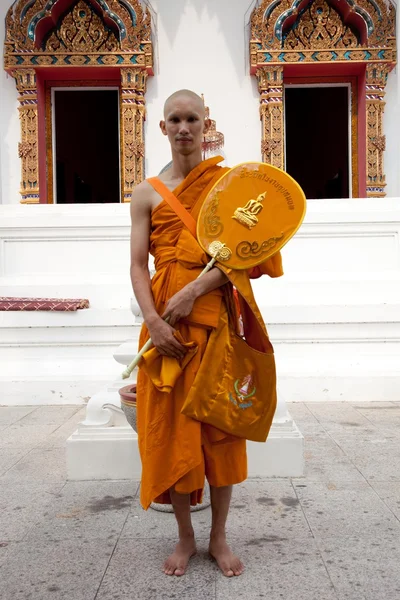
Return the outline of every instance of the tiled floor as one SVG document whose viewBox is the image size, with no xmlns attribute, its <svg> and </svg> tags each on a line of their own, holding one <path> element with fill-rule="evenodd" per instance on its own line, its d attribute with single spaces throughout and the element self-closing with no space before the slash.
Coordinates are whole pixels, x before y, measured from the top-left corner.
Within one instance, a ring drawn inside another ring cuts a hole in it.
<svg viewBox="0 0 400 600">
<path fill-rule="evenodd" d="M 162 560 L 173 547 L 176 531 L 172 514 L 141 510 L 138 499 L 138 483 L 132 481 L 66 482 L 65 441 L 84 415 L 84 408 L 72 406 L 0 407 L 0 600 L 170 600 L 259 599 L 280 600 L 400 600 L 400 403 L 311 403 L 288 405 L 306 440 L 306 473 L 303 479 L 249 480 L 235 489 L 229 521 L 230 542 L 246 563 L 246 574 L 232 580 L 225 579 L 206 555 L 211 509 L 193 513 L 193 520 L 199 543 L 199 554 L 192 560 L 187 575 L 182 578 L 168 578 L 161 573 Z"/>
</svg>

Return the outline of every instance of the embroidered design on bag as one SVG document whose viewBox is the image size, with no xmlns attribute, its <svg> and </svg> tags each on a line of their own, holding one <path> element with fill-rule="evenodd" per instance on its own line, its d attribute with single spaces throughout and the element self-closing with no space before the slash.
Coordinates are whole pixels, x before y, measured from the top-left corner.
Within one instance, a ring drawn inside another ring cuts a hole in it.
<svg viewBox="0 0 400 600">
<path fill-rule="evenodd" d="M 233 395 L 229 392 L 229 398 L 232 403 L 239 408 L 244 409 L 251 407 L 254 403 L 251 401 L 243 402 L 244 400 L 248 400 L 255 395 L 256 391 L 256 387 L 254 386 L 250 393 L 249 390 L 252 384 L 252 379 L 251 375 L 246 375 L 243 379 L 240 385 L 240 379 L 235 380 L 234 387 L 236 394 L 237 399 L 233 397 Z"/>
</svg>

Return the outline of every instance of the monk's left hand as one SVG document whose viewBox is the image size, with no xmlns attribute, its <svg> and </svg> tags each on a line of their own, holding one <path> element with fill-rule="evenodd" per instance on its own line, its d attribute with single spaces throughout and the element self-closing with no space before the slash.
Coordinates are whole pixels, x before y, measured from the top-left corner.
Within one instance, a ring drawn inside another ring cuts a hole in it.
<svg viewBox="0 0 400 600">
<path fill-rule="evenodd" d="M 162 315 L 163 319 L 169 318 L 168 322 L 172 327 L 181 319 L 185 318 L 191 313 L 196 297 L 193 287 L 189 284 L 169 299 L 166 305 L 164 313 Z"/>
</svg>

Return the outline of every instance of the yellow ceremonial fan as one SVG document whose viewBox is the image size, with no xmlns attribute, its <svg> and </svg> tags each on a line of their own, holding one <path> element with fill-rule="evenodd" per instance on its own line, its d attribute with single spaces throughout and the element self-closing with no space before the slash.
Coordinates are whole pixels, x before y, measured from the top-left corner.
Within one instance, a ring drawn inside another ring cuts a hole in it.
<svg viewBox="0 0 400 600">
<path fill-rule="evenodd" d="M 234 269 L 248 269 L 259 264 L 280 250 L 296 232 L 302 223 L 305 214 L 306 202 L 305 196 L 301 188 L 294 179 L 282 170 L 265 163 L 250 162 L 240 164 L 226 172 L 216 183 L 207 195 L 200 212 L 197 223 L 197 234 L 198 242 L 206 252 L 228 267 Z"/>
</svg>

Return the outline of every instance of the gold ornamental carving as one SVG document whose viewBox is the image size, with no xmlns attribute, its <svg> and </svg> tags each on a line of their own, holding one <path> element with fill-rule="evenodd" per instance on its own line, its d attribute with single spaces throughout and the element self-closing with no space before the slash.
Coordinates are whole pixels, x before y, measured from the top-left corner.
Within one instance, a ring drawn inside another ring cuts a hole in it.
<svg viewBox="0 0 400 600">
<path fill-rule="evenodd" d="M 151 36 L 151 16 L 148 8 L 143 9 L 140 0 L 57 0 L 16 0 L 7 12 L 6 21 L 6 33 L 4 53 L 5 69 L 10 70 L 16 68 L 34 68 L 38 66 L 67 67 L 78 64 L 87 67 L 94 66 L 99 67 L 108 65 L 112 54 L 112 60 L 121 67 L 139 65 L 152 73 L 153 59 Z M 62 16 L 56 19 L 60 12 L 62 7 Z"/>
<path fill-rule="evenodd" d="M 209 245 L 208 250 L 209 254 L 214 258 L 220 261 L 226 261 L 230 259 L 232 255 L 231 249 L 221 242 L 216 240 Z"/>
<path fill-rule="evenodd" d="M 107 27 L 98 15 L 91 10 L 90 6 L 84 0 L 80 0 L 75 6 L 72 11 L 67 14 L 61 22 L 60 27 L 52 33 L 45 46 L 45 50 L 49 52 L 55 52 L 60 51 L 77 53 L 98 51 L 113 52 L 118 49 L 118 41 L 113 31 Z"/>
<path fill-rule="evenodd" d="M 140 69 L 125 69 L 121 71 L 121 133 L 122 167 L 121 173 L 122 185 L 122 196 L 123 202 L 129 202 L 131 197 L 132 191 L 136 184 L 144 179 L 144 157 L 145 153 L 144 144 L 145 95 L 147 79 L 147 72 Z"/>
<path fill-rule="evenodd" d="M 242 241 L 238 244 L 236 248 L 236 255 L 242 259 L 250 259 L 255 257 L 259 257 L 268 252 L 278 244 L 284 237 L 283 231 L 280 236 L 270 238 L 260 243 L 256 241 L 251 242 L 247 241 Z"/>
<path fill-rule="evenodd" d="M 224 226 L 223 225 L 218 214 L 218 210 L 220 198 L 220 192 L 216 191 L 213 198 L 208 207 L 205 213 L 204 218 L 204 226 L 207 236 L 212 237 L 217 237 L 221 235 L 224 230 Z"/>
<path fill-rule="evenodd" d="M 383 151 L 386 149 L 386 136 L 384 135 L 375 137 L 372 143 L 378 150 L 382 152 Z"/>
<path fill-rule="evenodd" d="M 383 156 L 386 145 L 386 138 L 383 132 L 383 123 L 385 87 L 389 70 L 388 64 L 368 64 L 366 72 L 366 100 L 367 122 L 367 197 L 381 197 L 385 196 L 386 177 L 385 179 Z"/>
<path fill-rule="evenodd" d="M 296 28 L 292 28 L 284 40 L 284 48 L 296 50 L 312 49 L 343 48 L 352 48 L 358 46 L 357 34 L 349 27 L 344 24 L 338 12 L 324 0 L 315 0 L 307 9 L 303 14 Z M 323 58 L 328 58 L 328 54 L 324 54 Z"/>
<path fill-rule="evenodd" d="M 18 98 L 19 102 L 19 113 L 21 128 L 21 140 L 18 146 L 18 154 L 21 161 L 21 185 L 20 190 L 21 198 L 21 202 L 31 204 L 39 202 L 39 172 L 38 149 L 38 118 L 37 99 L 36 74 L 33 69 L 24 69 L 15 74 L 16 83 L 19 94 Z"/>
<path fill-rule="evenodd" d="M 20 142 L 18 145 L 18 152 L 19 158 L 25 158 L 29 155 L 28 154 L 32 152 L 33 148 L 33 147 L 30 143 L 26 142 Z"/>
<path fill-rule="evenodd" d="M 131 144 L 130 145 L 130 149 L 136 157 L 144 157 L 144 144 L 145 143 L 136 141 Z"/>
<path fill-rule="evenodd" d="M 283 68 L 279 66 L 274 66 L 270 67 L 262 67 L 256 71 L 260 95 L 260 116 L 262 123 L 262 141 L 261 146 L 263 162 L 267 162 L 279 168 L 284 168 L 284 162 L 283 144 L 284 134 L 283 107 Z"/>
<path fill-rule="evenodd" d="M 390 0 L 306 0 L 305 4 L 293 0 L 261 0 L 252 12 L 251 19 L 250 64 L 251 73 L 257 77 L 260 95 L 260 116 L 262 123 L 262 160 L 280 168 L 284 168 L 284 119 L 282 99 L 283 80 L 286 65 L 335 64 L 366 64 L 367 177 L 366 186 L 368 196 L 383 196 L 386 183 L 383 167 L 383 155 L 385 148 L 385 137 L 383 131 L 384 98 L 387 75 L 396 63 L 396 9 Z"/>
<path fill-rule="evenodd" d="M 151 15 L 148 8 L 144 9 L 140 0 L 16 0 L 7 12 L 4 51 L 4 67 L 16 79 L 20 105 L 21 137 L 18 151 L 22 164 L 22 177 L 21 190 L 22 202 L 39 202 L 39 169 L 38 116 L 36 78 L 36 69 L 41 68 L 43 73 L 56 67 L 97 67 L 99 74 L 98 80 L 102 79 L 102 68 L 111 66 L 119 69 L 121 84 L 120 96 L 121 136 L 121 184 L 123 201 L 129 200 L 134 186 L 144 179 L 144 147 L 143 124 L 145 113 L 145 92 L 147 75 L 153 75 L 153 51 L 151 39 Z"/>
</svg>

